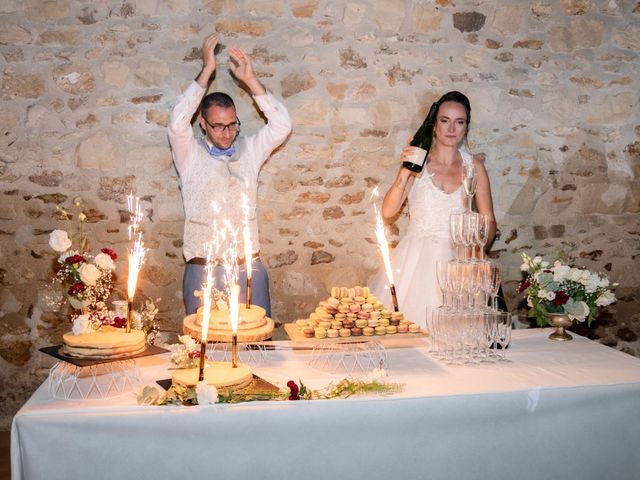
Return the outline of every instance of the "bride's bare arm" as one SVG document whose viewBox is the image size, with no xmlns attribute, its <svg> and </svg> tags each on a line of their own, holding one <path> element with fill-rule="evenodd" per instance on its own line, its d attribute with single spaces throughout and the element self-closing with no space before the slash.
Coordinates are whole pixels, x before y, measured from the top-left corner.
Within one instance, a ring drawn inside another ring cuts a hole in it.
<svg viewBox="0 0 640 480">
<path fill-rule="evenodd" d="M 482 162 L 474 158 L 474 167 L 478 175 L 478 183 L 475 198 L 475 202 L 478 212 L 479 213 L 488 215 L 490 220 L 490 226 L 488 240 L 486 247 L 489 248 L 493 241 L 495 236 L 497 227 L 493 208 L 493 204 L 490 184 L 487 172 Z"/>
<path fill-rule="evenodd" d="M 381 211 L 383 218 L 388 219 L 396 215 L 402 206 L 408 195 L 415 180 L 415 174 L 407 169 L 401 167 L 395 180 L 385 195 L 382 206 L 382 211 Z M 404 157 L 412 151 L 413 147 L 404 147 L 400 161 L 404 161 Z"/>
</svg>

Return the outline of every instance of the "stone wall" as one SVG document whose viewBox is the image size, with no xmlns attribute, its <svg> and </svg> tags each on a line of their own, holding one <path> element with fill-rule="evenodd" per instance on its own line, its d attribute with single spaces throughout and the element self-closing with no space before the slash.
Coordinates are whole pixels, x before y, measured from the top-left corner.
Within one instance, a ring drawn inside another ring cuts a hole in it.
<svg viewBox="0 0 640 480">
<path fill-rule="evenodd" d="M 504 284 L 509 306 L 516 309 L 520 300 L 516 295 L 520 251 L 551 255 L 562 247 L 577 263 L 606 273 L 617 283 L 619 300 L 585 334 L 635 355 L 640 355 L 640 323 L 638 290 L 640 135 L 639 103 L 640 4 L 635 0 L 539 0 L 525 3 L 494 0 L 123 0 L 4 0 L 0 5 L 0 198 L 0 384 L 1 426 L 8 427 L 12 415 L 45 377 L 52 360 L 36 350 L 58 342 L 69 321 L 64 314 L 51 311 L 44 302 L 55 256 L 46 243 L 51 229 L 67 227 L 56 214 L 56 204 L 70 209 L 76 196 L 84 200 L 91 247 L 110 246 L 124 258 L 126 243 L 125 197 L 131 190 L 142 199 L 148 256 L 139 285 L 143 296 L 161 299 L 161 328 L 167 332 L 179 330 L 182 317 L 181 282 L 182 204 L 165 132 L 168 114 L 177 96 L 200 70 L 200 41 L 214 29 L 222 34 L 219 72 L 213 86 L 236 97 L 245 133 L 254 131 L 262 124 L 247 94 L 232 80 L 225 66 L 228 45 L 237 44 L 248 51 L 263 82 L 285 100 L 294 121 L 293 135 L 266 165 L 260 176 L 259 205 L 263 257 L 270 273 L 275 319 L 285 323 L 310 312 L 331 286 L 363 284 L 380 265 L 375 239 L 371 195 L 377 185 L 383 193 L 396 175 L 399 151 L 437 97 L 453 88 L 467 93 L 472 102 L 471 148 L 484 160 L 490 175 L 500 232 L 491 255 L 505 267 Z M 391 228 L 393 242 L 399 239 L 406 227 L 406 213 Z M 126 265 L 120 261 L 119 288 L 125 288 Z"/>
</svg>

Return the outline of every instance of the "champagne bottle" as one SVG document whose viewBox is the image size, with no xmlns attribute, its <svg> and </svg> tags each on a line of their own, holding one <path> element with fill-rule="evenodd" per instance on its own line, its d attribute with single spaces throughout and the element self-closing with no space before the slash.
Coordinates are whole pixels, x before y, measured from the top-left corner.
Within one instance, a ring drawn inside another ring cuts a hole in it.
<svg viewBox="0 0 640 480">
<path fill-rule="evenodd" d="M 437 109 L 437 104 L 433 103 L 427 116 L 422 124 L 414 136 L 410 143 L 411 147 L 416 147 L 412 156 L 403 162 L 403 167 L 413 172 L 420 173 L 422 170 L 432 142 L 433 132 L 433 126 L 435 122 L 435 116 Z"/>
</svg>

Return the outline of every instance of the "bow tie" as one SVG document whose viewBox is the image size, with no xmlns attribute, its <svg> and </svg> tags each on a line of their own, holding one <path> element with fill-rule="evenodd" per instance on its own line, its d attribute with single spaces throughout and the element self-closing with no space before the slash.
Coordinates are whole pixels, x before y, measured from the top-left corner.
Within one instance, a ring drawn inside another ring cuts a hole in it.
<svg viewBox="0 0 640 480">
<path fill-rule="evenodd" d="M 209 153 L 210 155 L 215 157 L 224 156 L 231 156 L 235 153 L 236 149 L 236 147 L 234 143 L 232 146 L 226 149 L 221 149 L 215 146 L 213 146 L 209 147 Z"/>
</svg>

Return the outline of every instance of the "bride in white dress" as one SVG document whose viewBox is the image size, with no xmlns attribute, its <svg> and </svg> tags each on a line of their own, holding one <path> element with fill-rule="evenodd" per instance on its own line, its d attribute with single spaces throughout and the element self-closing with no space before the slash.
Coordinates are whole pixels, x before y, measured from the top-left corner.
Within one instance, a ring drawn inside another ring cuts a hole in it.
<svg viewBox="0 0 640 480">
<path fill-rule="evenodd" d="M 423 328 L 427 328 L 427 309 L 441 305 L 442 297 L 436 278 L 436 261 L 452 259 L 454 254 L 449 232 L 449 217 L 451 213 L 463 210 L 464 193 L 461 182 L 463 163 L 472 163 L 477 176 L 477 189 L 474 201 L 477 212 L 489 215 L 491 223 L 487 245 L 491 245 L 496 229 L 489 179 L 483 163 L 458 148 L 466 139 L 470 118 L 470 105 L 467 97 L 459 92 L 449 92 L 438 99 L 432 145 L 422 172 L 416 173 L 401 167 L 395 180 L 385 195 L 381 212 L 385 220 L 394 220 L 408 197 L 409 225 L 407 232 L 393 251 L 391 260 L 399 308 L 406 318 L 417 323 Z M 389 308 L 392 303 L 386 276 L 382 270 L 370 282 L 371 291 Z M 403 149 L 401 162 L 411 155 L 414 147 L 408 146 Z"/>
</svg>

